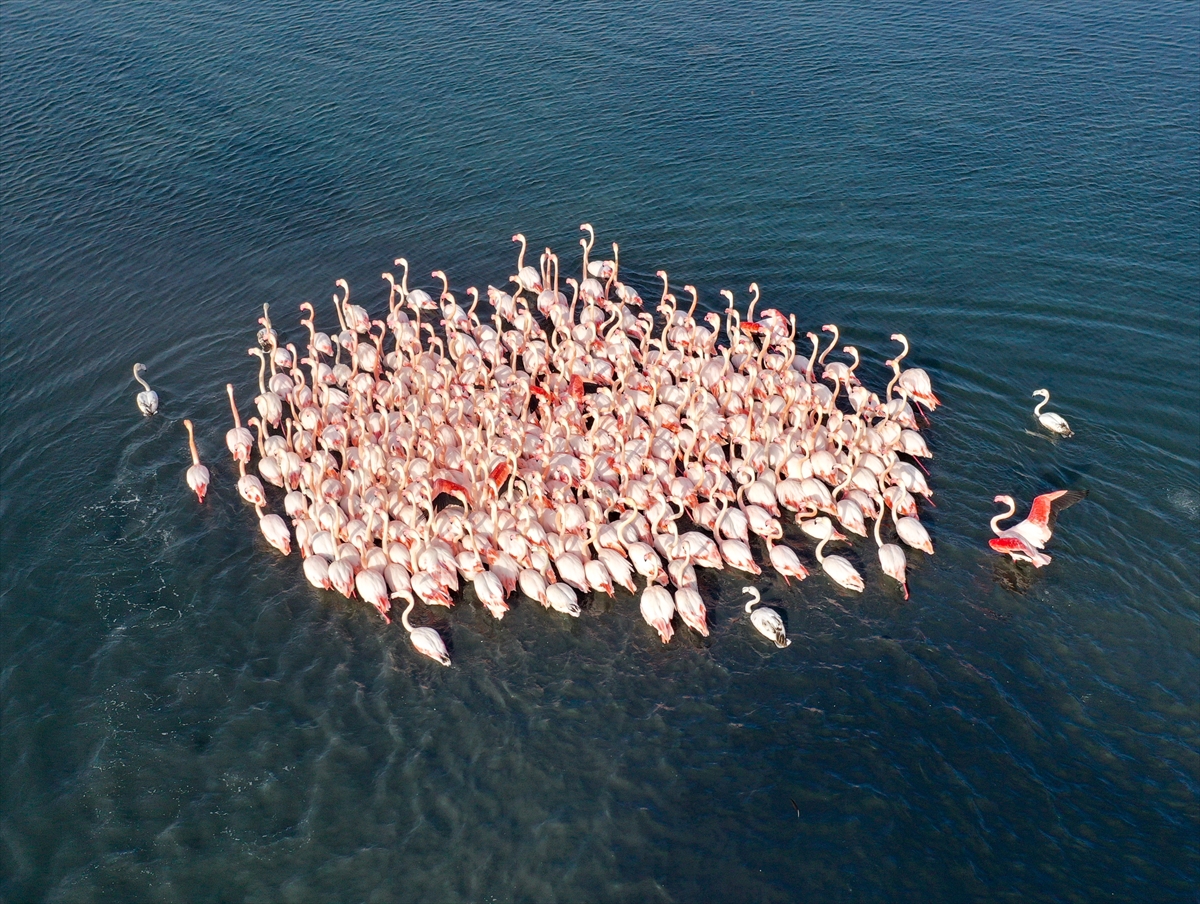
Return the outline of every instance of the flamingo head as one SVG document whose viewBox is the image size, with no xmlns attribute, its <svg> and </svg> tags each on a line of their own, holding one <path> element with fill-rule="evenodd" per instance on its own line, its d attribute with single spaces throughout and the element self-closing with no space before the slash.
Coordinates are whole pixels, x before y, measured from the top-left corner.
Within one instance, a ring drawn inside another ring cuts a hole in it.
<svg viewBox="0 0 1200 904">
<path fill-rule="evenodd" d="M 994 503 L 1008 505 L 1013 505 L 1015 500 L 1010 496 L 1001 494 L 994 497 Z"/>
</svg>

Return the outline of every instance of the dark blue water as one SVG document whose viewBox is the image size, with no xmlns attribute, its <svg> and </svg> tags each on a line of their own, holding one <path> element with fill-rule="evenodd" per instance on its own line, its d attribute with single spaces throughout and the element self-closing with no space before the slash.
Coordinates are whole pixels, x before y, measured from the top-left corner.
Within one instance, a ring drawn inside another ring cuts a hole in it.
<svg viewBox="0 0 1200 904">
<path fill-rule="evenodd" d="M 9 901 L 189 900 L 1195 900 L 1200 873 L 1200 612 L 1195 575 L 1200 568 L 1200 24 L 1194 4 L 738 4 L 409 5 L 359 3 L 6 4 L 0 14 L 0 293 L 3 315 L 3 721 L 0 895 Z M 386 304 L 379 273 L 404 254 L 419 275 L 443 267 L 457 291 L 508 277 L 518 230 L 575 266 L 579 222 L 621 244 L 622 276 L 651 296 L 660 266 L 713 302 L 753 280 L 806 330 L 834 320 L 864 355 L 867 382 L 882 387 L 892 331 L 906 332 L 945 403 L 929 429 L 936 507 L 923 513 L 938 554 L 909 557 L 912 599 L 906 604 L 878 572 L 870 543 L 850 548 L 869 585 L 864 596 L 843 594 L 818 573 L 797 588 L 765 575 L 757 585 L 787 617 L 792 647 L 776 652 L 748 628 L 733 577 L 702 574 L 714 635 L 660 644 L 627 594 L 569 624 L 520 605 L 500 624 L 471 603 L 428 617 L 454 645 L 451 670 L 415 657 L 401 628 L 306 585 L 295 558 L 280 559 L 262 543 L 222 445 L 230 379 L 247 402 L 256 376 L 245 355 L 264 301 L 295 339 L 295 304 L 312 299 L 327 330 L 334 279 L 345 278 L 377 317 Z M 995 493 L 1027 499 L 1062 485 L 1091 491 L 1060 519 L 1051 566 L 1031 576 L 986 549 Z M 194 419 L 215 486 L 203 508 L 187 491 L 184 416 Z M 1037 436 L 1029 393 L 1044 385 L 1077 432 L 1069 442 Z M 138 415 L 128 369 L 143 360 L 163 406 L 154 420 Z"/>
</svg>

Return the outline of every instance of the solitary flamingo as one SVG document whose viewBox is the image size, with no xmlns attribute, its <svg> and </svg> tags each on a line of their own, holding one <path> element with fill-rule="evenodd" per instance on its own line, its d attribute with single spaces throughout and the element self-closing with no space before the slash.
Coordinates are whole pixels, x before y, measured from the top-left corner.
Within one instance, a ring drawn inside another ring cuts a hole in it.
<svg viewBox="0 0 1200 904">
<path fill-rule="evenodd" d="M 144 416 L 151 416 L 157 413 L 159 405 L 159 399 L 157 393 L 153 391 L 140 375 L 140 371 L 145 371 L 145 365 L 141 363 L 134 363 L 133 368 L 133 375 L 136 381 L 143 387 L 143 391 L 137 394 L 136 402 L 139 409 Z"/>
<path fill-rule="evenodd" d="M 1033 397 L 1042 396 L 1042 401 L 1034 408 L 1034 414 L 1042 426 L 1053 433 L 1066 437 L 1070 437 L 1074 435 L 1067 421 L 1059 414 L 1052 412 L 1042 412 L 1042 408 L 1049 402 L 1050 394 L 1046 388 L 1034 390 Z"/>
</svg>

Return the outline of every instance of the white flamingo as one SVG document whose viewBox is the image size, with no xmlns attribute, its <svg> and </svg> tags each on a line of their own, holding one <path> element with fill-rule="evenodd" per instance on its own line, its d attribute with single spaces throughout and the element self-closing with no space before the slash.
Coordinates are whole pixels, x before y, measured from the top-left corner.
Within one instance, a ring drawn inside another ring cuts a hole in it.
<svg viewBox="0 0 1200 904">
<path fill-rule="evenodd" d="M 1032 394 L 1034 397 L 1041 396 L 1043 400 L 1034 408 L 1034 414 L 1042 426 L 1048 430 L 1060 436 L 1069 437 L 1074 435 L 1067 421 L 1059 414 L 1052 412 L 1042 412 L 1042 408 L 1049 402 L 1050 394 L 1047 389 L 1036 389 Z"/>
<path fill-rule="evenodd" d="M 746 586 L 741 589 L 743 593 L 751 595 L 752 599 L 745 604 L 745 611 L 750 614 L 751 623 L 763 636 L 775 643 L 777 647 L 782 648 L 789 646 L 792 642 L 786 636 L 785 626 L 779 614 L 771 608 L 753 608 L 761 602 L 761 593 L 755 588 Z"/>
<path fill-rule="evenodd" d="M 410 641 L 415 649 L 420 653 L 436 661 L 445 666 L 450 666 L 451 662 L 445 645 L 439 634 L 434 629 L 427 627 L 412 627 L 409 620 L 409 616 L 415 605 L 415 600 L 410 600 L 401 617 L 403 626 L 409 634 Z"/>
<path fill-rule="evenodd" d="M 145 371 L 145 365 L 141 363 L 134 363 L 133 368 L 133 375 L 136 381 L 143 387 L 143 391 L 137 394 L 136 402 L 139 409 L 144 416 L 151 416 L 157 413 L 159 405 L 159 399 L 157 393 L 151 389 L 144 379 L 140 376 L 140 372 Z"/>
</svg>

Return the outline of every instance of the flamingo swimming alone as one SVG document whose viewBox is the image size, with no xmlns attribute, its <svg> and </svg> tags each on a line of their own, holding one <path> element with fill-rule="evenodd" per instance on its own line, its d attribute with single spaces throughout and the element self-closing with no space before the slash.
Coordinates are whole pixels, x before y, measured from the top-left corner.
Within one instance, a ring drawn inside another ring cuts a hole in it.
<svg viewBox="0 0 1200 904">
<path fill-rule="evenodd" d="M 133 368 L 133 375 L 136 381 L 143 387 L 143 391 L 137 394 L 136 402 L 139 409 L 144 416 L 151 416 L 157 413 L 159 405 L 159 399 L 157 393 L 151 389 L 144 379 L 140 376 L 140 372 L 145 370 L 145 365 L 141 363 L 134 363 Z"/>
<path fill-rule="evenodd" d="M 1034 408 L 1034 414 L 1042 426 L 1055 434 L 1066 437 L 1070 437 L 1074 435 L 1067 421 L 1059 414 L 1052 412 L 1042 412 L 1042 408 L 1049 402 L 1050 394 L 1047 389 L 1036 389 L 1032 394 L 1034 397 L 1041 396 L 1043 400 Z"/>
</svg>

